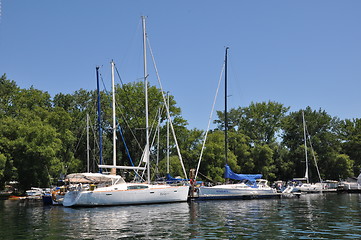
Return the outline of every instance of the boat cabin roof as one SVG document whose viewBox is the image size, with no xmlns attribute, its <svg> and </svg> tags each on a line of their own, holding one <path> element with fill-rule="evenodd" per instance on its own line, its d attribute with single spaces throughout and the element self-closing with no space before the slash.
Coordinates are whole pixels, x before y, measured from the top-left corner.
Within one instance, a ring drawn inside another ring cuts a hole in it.
<svg viewBox="0 0 361 240">
<path fill-rule="evenodd" d="M 66 176 L 65 180 L 66 182 L 75 183 L 94 183 L 113 182 L 122 183 L 126 182 L 124 180 L 121 176 L 117 175 L 107 175 L 99 173 L 74 173 Z"/>
</svg>

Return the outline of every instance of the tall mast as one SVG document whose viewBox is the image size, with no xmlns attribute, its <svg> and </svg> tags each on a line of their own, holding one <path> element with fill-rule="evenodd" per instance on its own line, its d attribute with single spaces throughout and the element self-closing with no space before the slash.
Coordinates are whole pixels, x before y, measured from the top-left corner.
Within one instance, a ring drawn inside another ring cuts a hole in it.
<svg viewBox="0 0 361 240">
<path fill-rule="evenodd" d="M 225 125 L 225 160 L 226 166 L 228 163 L 228 137 L 227 133 L 228 129 L 228 124 L 227 107 L 227 66 L 228 58 L 227 60 L 228 55 L 228 51 L 229 47 L 226 47 L 225 58 L 225 107 L 224 111 Z"/>
<path fill-rule="evenodd" d="M 90 171 L 90 167 L 89 169 L 90 163 L 90 157 L 89 153 L 90 149 L 89 144 L 89 115 L 87 112 L 86 118 L 86 122 L 87 126 L 86 124 L 87 139 L 87 143 L 86 147 L 87 151 L 86 150 L 87 154 L 87 170 L 88 174 Z"/>
<path fill-rule="evenodd" d="M 112 91 L 112 112 L 113 128 L 112 126 L 113 132 L 113 166 L 116 166 L 116 125 L 115 106 L 115 92 L 114 73 L 114 62 L 112 59 L 111 64 L 111 73 Z M 116 169 L 112 167 L 111 174 L 115 175 L 116 173 Z"/>
<path fill-rule="evenodd" d="M 304 111 L 302 111 L 303 126 L 304 136 L 304 142 L 305 154 L 306 168 L 305 172 L 305 176 L 307 183 L 309 183 L 308 168 L 309 166 L 308 162 L 307 147 L 306 130 L 306 126 L 304 114 Z"/>
<path fill-rule="evenodd" d="M 100 101 L 100 96 L 99 79 L 99 68 L 97 65 L 96 69 L 97 85 L 97 95 L 98 99 L 97 103 L 98 113 L 98 120 L 99 138 L 99 165 L 101 165 L 103 164 L 102 153 L 102 136 L 101 119 Z M 102 173 L 102 168 L 99 167 L 99 173 Z"/>
<path fill-rule="evenodd" d="M 161 115 L 161 110 L 159 107 L 158 114 L 158 118 L 157 135 L 157 151 L 156 168 L 156 172 L 158 175 L 159 171 L 159 156 L 160 140 L 160 131 Z"/>
<path fill-rule="evenodd" d="M 169 143 L 169 125 L 170 125 L 169 123 L 170 121 L 168 113 L 167 114 L 167 118 L 168 116 L 167 123 L 167 173 L 171 172 L 169 170 L 169 158 L 170 154 Z M 167 109 L 169 109 L 169 94 L 167 91 Z"/>
<path fill-rule="evenodd" d="M 147 166 L 147 180 L 150 185 L 150 169 L 149 150 L 150 152 L 149 140 L 148 111 L 148 81 L 147 79 L 148 75 L 147 71 L 146 52 L 146 33 L 145 16 L 142 16 L 143 36 L 143 48 L 144 68 L 144 75 L 145 95 L 145 103 L 146 131 L 146 139 L 145 154 L 145 158 Z"/>
</svg>

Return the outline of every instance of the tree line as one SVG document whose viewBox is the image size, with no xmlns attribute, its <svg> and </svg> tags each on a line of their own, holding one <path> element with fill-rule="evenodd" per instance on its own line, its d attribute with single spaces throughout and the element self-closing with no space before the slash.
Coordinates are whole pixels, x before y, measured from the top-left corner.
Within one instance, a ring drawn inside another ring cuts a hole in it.
<svg viewBox="0 0 361 240">
<path fill-rule="evenodd" d="M 21 88 L 4 74 L 0 79 L 0 190 L 8 182 L 17 180 L 20 189 L 25 190 L 31 187 L 45 187 L 53 185 L 67 174 L 77 172 L 98 171 L 99 155 L 99 139 L 97 119 L 97 92 L 81 89 L 71 94 L 58 93 L 53 98 L 46 92 L 31 87 L 27 89 Z M 252 103 L 246 107 L 231 108 L 228 112 L 228 163 L 235 173 L 262 173 L 263 177 L 271 181 L 280 180 L 289 180 L 296 177 L 303 177 L 305 173 L 305 149 L 308 153 L 311 181 L 317 181 L 318 177 L 314 164 L 316 160 L 322 179 L 337 180 L 359 175 L 361 165 L 361 119 L 341 119 L 331 116 L 323 109 L 314 110 L 309 107 L 291 113 L 288 107 L 280 103 L 270 102 Z M 117 165 L 139 164 L 145 142 L 145 114 L 144 85 L 141 81 L 116 86 L 117 140 Z M 151 148 L 151 156 L 153 180 L 166 174 L 167 148 L 170 154 L 170 173 L 174 176 L 184 176 L 179 162 L 175 145 L 172 136 L 167 147 L 167 115 L 163 101 L 163 94 L 160 89 L 154 86 L 149 86 L 149 112 L 151 139 L 154 143 Z M 224 151 L 224 112 L 217 111 L 216 127 L 209 132 L 198 175 L 200 180 L 222 182 L 225 162 Z M 181 116 L 181 110 L 176 104 L 175 97 L 169 94 L 169 110 L 184 163 L 187 171 L 197 167 L 204 136 L 204 130 L 187 128 L 188 122 Z M 103 131 L 103 159 L 106 164 L 112 164 L 112 122 L 111 97 L 104 89 L 101 93 L 101 127 Z M 304 131 L 302 112 L 304 112 L 308 135 L 312 142 L 312 148 L 304 145 Z M 133 172 L 121 172 L 126 179 L 131 179 Z M 88 137 L 90 143 L 87 147 L 87 127 L 90 133 Z M 90 124 L 86 125 L 87 114 Z"/>
</svg>

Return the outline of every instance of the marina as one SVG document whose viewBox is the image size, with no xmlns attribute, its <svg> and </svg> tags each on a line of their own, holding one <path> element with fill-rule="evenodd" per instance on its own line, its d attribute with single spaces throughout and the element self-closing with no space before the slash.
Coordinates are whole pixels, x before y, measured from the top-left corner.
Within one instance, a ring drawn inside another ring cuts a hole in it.
<svg viewBox="0 0 361 240">
<path fill-rule="evenodd" d="M 361 239 L 361 123 L 357 102 L 360 71 L 358 66 L 361 35 L 357 25 L 361 3 L 354 1 L 343 3 L 330 1 L 274 4 L 267 1 L 256 3 L 246 1 L 170 3 L 115 1 L 105 4 L 82 1 L 65 1 L 59 4 L 44 1 L 25 3 L 0 0 L 0 16 L 2 32 L 0 94 L 0 239 L 278 239 Z"/>
<path fill-rule="evenodd" d="M 282 181 L 276 181 L 269 187 L 267 180 L 262 179 L 258 179 L 251 181 L 245 180 L 232 184 L 223 184 L 210 186 L 210 183 L 200 185 L 193 181 L 187 181 L 170 177 L 171 180 L 150 185 L 142 183 L 125 183 L 123 179 L 119 176 L 107 175 L 96 173 L 77 173 L 66 176 L 66 184 L 52 189 L 48 188 L 34 188 L 27 190 L 25 195 L 15 195 L 10 192 L 2 195 L 2 200 L 13 200 L 43 201 L 44 205 L 63 205 L 64 197 L 69 192 L 67 202 L 64 206 L 68 207 L 91 206 L 100 206 L 131 205 L 163 203 L 193 201 L 214 200 L 253 199 L 284 198 L 294 198 L 303 195 L 361 193 L 361 174 L 356 178 L 350 178 L 344 181 L 332 181 L 328 180 L 322 183 L 321 190 L 309 191 L 301 191 L 306 184 L 301 184 L 296 181 L 286 183 Z M 173 199 L 168 201 L 165 197 L 163 201 L 151 199 L 156 195 L 171 197 L 174 193 Z M 155 188 L 159 189 L 160 193 L 154 194 Z M 113 198 L 114 203 L 106 202 Z M 76 200 L 79 204 L 69 203 Z M 126 200 L 129 196 L 132 201 Z M 307 185 L 319 185 L 319 183 Z M 105 202 L 101 204 L 102 198 Z"/>
</svg>

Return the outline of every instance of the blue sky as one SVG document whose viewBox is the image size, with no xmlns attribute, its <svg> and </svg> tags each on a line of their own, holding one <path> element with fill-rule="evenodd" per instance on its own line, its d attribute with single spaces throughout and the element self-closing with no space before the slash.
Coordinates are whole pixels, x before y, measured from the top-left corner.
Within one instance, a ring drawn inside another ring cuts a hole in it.
<svg viewBox="0 0 361 240">
<path fill-rule="evenodd" d="M 1 0 L 0 31 L 0 74 L 6 73 L 8 78 L 14 80 L 23 88 L 34 87 L 48 92 L 53 96 L 57 93 L 71 93 L 82 88 L 93 91 L 96 87 L 95 68 L 99 64 L 105 81 L 110 85 L 110 60 L 114 59 L 124 82 L 139 81 L 142 76 L 141 15 L 147 16 L 147 31 L 164 89 L 174 95 L 183 116 L 189 123 L 189 128 L 206 129 L 209 116 L 224 58 L 225 46 L 229 46 L 229 107 L 247 106 L 252 102 L 275 101 L 291 107 L 291 112 L 310 106 L 317 111 L 320 107 L 330 114 L 341 118 L 360 118 L 361 86 L 361 1 L 354 0 L 344 1 L 327 0 L 283 1 L 260 0 L 256 1 L 235 0 L 219 1 L 206 0 L 192 1 L 149 0 L 145 1 L 135 0 L 76 0 L 51 1 L 47 0 Z M 223 110 L 223 89 L 219 96 L 216 109 Z M 154 73 L 150 70 L 150 81 L 152 85 L 158 85 Z"/>
</svg>

